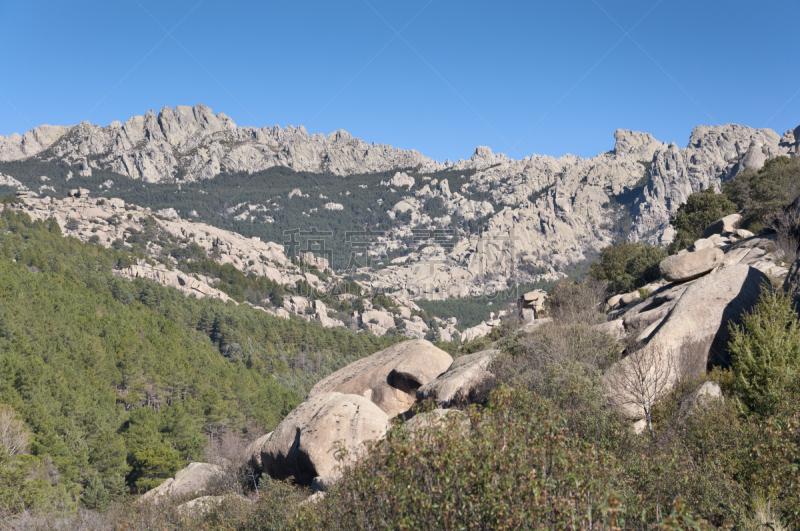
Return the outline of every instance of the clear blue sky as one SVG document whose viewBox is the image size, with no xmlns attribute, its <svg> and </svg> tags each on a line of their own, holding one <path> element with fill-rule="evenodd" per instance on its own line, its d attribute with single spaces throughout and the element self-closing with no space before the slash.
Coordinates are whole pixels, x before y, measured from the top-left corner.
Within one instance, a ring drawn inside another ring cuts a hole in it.
<svg viewBox="0 0 800 531">
<path fill-rule="evenodd" d="M 0 1 L 0 135 L 21 132 L 42 123 L 71 125 L 86 120 L 102 125 L 166 106 L 203 104 L 231 116 L 238 125 L 305 125 L 311 133 L 346 129 L 356 137 L 419 151 L 438 160 L 468 158 L 478 144 L 517 158 L 532 154 L 593 156 L 613 147 L 613 130 L 625 128 L 649 132 L 659 139 L 685 145 L 694 125 L 735 123 L 784 131 L 800 124 L 800 72 L 797 47 L 800 1 L 688 0 L 635 1 L 593 0 L 488 2 L 443 0 L 241 1 L 195 0 Z"/>
</svg>

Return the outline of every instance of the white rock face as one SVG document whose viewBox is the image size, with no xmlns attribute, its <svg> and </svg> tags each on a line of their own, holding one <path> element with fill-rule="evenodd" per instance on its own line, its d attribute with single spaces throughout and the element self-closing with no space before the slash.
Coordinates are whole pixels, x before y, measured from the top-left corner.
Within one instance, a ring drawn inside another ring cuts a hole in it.
<svg viewBox="0 0 800 531">
<path fill-rule="evenodd" d="M 367 143 L 339 130 L 325 136 L 321 134 L 309 135 L 304 127 L 271 128 L 239 127 L 223 113 L 214 114 L 207 106 L 162 108 L 157 115 L 151 109 L 143 116 L 134 116 L 121 125 L 117 121 L 105 128 L 84 122 L 72 127 L 42 125 L 22 135 L 0 136 L 0 160 L 21 160 L 52 148 L 58 158 L 80 163 L 90 156 L 101 167 L 138 179 L 154 182 L 171 179 L 181 170 L 190 181 L 213 177 L 222 171 L 258 171 L 274 166 L 286 166 L 299 171 L 329 171 L 338 175 L 384 171 L 393 169 L 422 166 L 434 170 L 445 166 L 416 152 L 396 149 L 389 145 Z M 92 171 L 86 163 L 86 171 Z"/>
<path fill-rule="evenodd" d="M 415 297 L 439 299 L 504 290 L 515 281 L 520 262 L 545 271 L 541 279 L 557 279 L 559 267 L 582 260 L 612 242 L 611 226 L 621 214 L 611 206 L 615 198 L 629 205 L 633 222 L 631 239 L 666 244 L 675 236 L 668 219 L 693 191 L 720 184 L 744 169 L 756 169 L 775 156 L 797 153 L 800 134 L 790 130 L 781 137 L 770 129 L 755 129 L 733 124 L 693 129 L 686 147 L 660 142 L 647 133 L 616 130 L 614 149 L 588 159 L 570 155 L 557 158 L 533 154 L 518 161 L 479 146 L 468 160 L 440 163 L 421 154 L 357 140 L 344 131 L 310 135 L 303 127 L 271 128 L 237 127 L 229 117 L 201 106 L 166 108 L 102 128 L 85 122 L 72 127 L 40 126 L 21 136 L 0 137 L 0 160 L 20 160 L 47 151 L 47 156 L 79 165 L 82 173 L 98 167 L 149 181 L 172 181 L 179 175 L 189 181 L 212 178 L 223 171 L 260 171 L 277 165 L 310 172 L 327 171 L 341 176 L 357 173 L 397 171 L 391 179 L 381 182 L 386 194 L 401 201 L 381 201 L 372 209 L 391 209 L 389 215 L 402 222 L 397 230 L 401 237 L 411 237 L 411 226 L 433 223 L 423 207 L 431 198 L 442 198 L 447 213 L 434 221 L 444 226 L 451 222 L 478 222 L 478 228 L 452 248 L 431 246 L 424 252 L 376 272 L 367 284 L 373 288 L 405 289 Z M 430 178 L 420 190 L 414 177 L 396 169 L 415 167 L 421 172 L 475 170 L 469 177 Z M 339 204 L 321 197 L 318 209 L 339 210 Z M 297 189 L 289 197 L 320 195 Z M 237 214 L 235 219 L 252 219 L 248 210 Z M 476 192 L 491 200 L 469 197 Z"/>
<path fill-rule="evenodd" d="M 651 180 L 644 189 L 643 195 L 634 208 L 635 234 L 641 237 L 654 230 L 664 230 L 670 217 L 691 193 L 710 186 L 719 187 L 722 182 L 747 168 L 758 169 L 768 160 L 789 153 L 794 143 L 787 134 L 782 138 L 771 129 L 755 129 L 734 124 L 729 124 L 722 126 L 698 126 L 693 130 L 687 148 L 679 149 L 675 143 L 659 150 L 652 158 Z"/>
<path fill-rule="evenodd" d="M 656 394 L 670 390 L 680 374 L 705 371 L 707 363 L 724 364 L 731 362 L 723 357 L 730 336 L 729 323 L 739 323 L 744 312 L 751 310 L 758 300 L 762 285 L 769 277 L 754 267 L 739 263 L 724 266 L 686 285 L 667 285 L 662 292 L 653 293 L 652 312 L 664 305 L 670 310 L 662 317 L 655 317 L 639 338 L 647 344 L 637 352 L 624 358 L 609 369 L 604 375 L 606 394 L 621 412 L 635 419 L 643 418 L 642 396 L 649 396 L 651 401 Z M 646 311 L 649 303 L 645 302 L 639 305 Z"/>
<path fill-rule="evenodd" d="M 390 186 L 396 188 L 401 188 L 405 187 L 409 189 L 414 186 L 415 182 L 414 177 L 410 176 L 403 172 L 397 172 L 390 181 L 383 181 L 379 184 L 386 186 Z"/>
</svg>

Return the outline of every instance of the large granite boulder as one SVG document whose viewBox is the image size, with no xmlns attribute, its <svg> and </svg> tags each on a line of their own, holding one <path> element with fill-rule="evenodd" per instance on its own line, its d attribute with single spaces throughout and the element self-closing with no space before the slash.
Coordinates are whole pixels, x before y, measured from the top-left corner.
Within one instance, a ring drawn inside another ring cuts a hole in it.
<svg viewBox="0 0 800 531">
<path fill-rule="evenodd" d="M 141 498 L 143 500 L 154 500 L 166 495 L 180 497 L 188 494 L 205 492 L 210 489 L 214 482 L 223 474 L 223 470 L 218 466 L 213 464 L 198 462 L 192 462 L 180 471 L 176 473 L 175 477 L 167 479 L 157 487 L 144 494 Z"/>
<path fill-rule="evenodd" d="M 455 360 L 446 372 L 434 380 L 420 387 L 416 395 L 418 400 L 433 399 L 439 407 L 445 408 L 483 402 L 497 384 L 497 379 L 488 369 L 490 364 L 499 353 L 499 350 L 488 350 L 460 357 Z"/>
<path fill-rule="evenodd" d="M 330 392 L 315 395 L 298 406 L 279 424 L 261 450 L 261 459 L 264 472 L 274 478 L 282 480 L 292 476 L 301 484 L 310 485 L 315 477 L 338 476 L 340 468 L 356 461 L 363 451 L 365 442 L 382 439 L 390 424 L 390 418 L 376 405 L 362 396 Z"/>
<path fill-rule="evenodd" d="M 690 280 L 699 277 L 717 267 L 723 262 L 724 256 L 723 251 L 717 248 L 709 248 L 696 251 L 673 255 L 668 257 L 661 261 L 659 265 L 661 275 L 666 281 L 675 282 Z"/>
<path fill-rule="evenodd" d="M 610 402 L 625 414 L 633 418 L 642 418 L 644 414 L 643 404 L 655 401 L 659 395 L 671 389 L 680 373 L 703 372 L 709 363 L 725 365 L 730 363 L 726 348 L 730 338 L 729 325 L 739 322 L 744 312 L 752 310 L 759 298 L 762 286 L 770 281 L 766 275 L 754 268 L 742 264 L 723 267 L 689 285 L 666 317 L 651 330 L 646 330 L 641 337 L 647 342 L 643 347 L 611 367 L 604 376 L 605 389 Z M 635 389 L 635 380 L 639 380 L 639 388 Z"/>
<path fill-rule="evenodd" d="M 742 216 L 737 213 L 733 213 L 718 220 L 707 227 L 702 238 L 708 238 L 712 235 L 717 234 L 728 234 L 735 233 L 738 225 L 742 220 Z"/>
<path fill-rule="evenodd" d="M 357 361 L 330 375 L 313 386 L 308 395 L 310 399 L 323 393 L 333 392 L 363 396 L 377 405 L 391 418 L 410 410 L 416 401 L 416 392 L 418 388 L 432 381 L 447 370 L 453 362 L 452 356 L 425 340 L 412 340 L 402 342 Z"/>
<path fill-rule="evenodd" d="M 262 470 L 261 454 L 261 450 L 264 445 L 269 439 L 273 432 L 270 432 L 258 438 L 247 446 L 245 450 L 245 454 L 248 458 L 250 463 L 258 470 Z"/>
</svg>

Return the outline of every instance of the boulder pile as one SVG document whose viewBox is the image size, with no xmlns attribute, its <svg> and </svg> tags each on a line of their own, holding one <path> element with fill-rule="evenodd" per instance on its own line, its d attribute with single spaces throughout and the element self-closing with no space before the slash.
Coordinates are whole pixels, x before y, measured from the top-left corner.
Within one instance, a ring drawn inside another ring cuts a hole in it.
<svg viewBox="0 0 800 531">
<path fill-rule="evenodd" d="M 518 308 L 520 313 L 520 317 L 523 321 L 528 322 L 541 317 L 544 310 L 544 304 L 547 297 L 547 293 L 544 290 L 539 289 L 526 293 L 518 299 Z"/>
<path fill-rule="evenodd" d="M 736 213 L 721 219 L 709 226 L 702 239 L 697 240 L 693 246 L 663 260 L 659 265 L 661 279 L 635 292 L 612 297 L 605 306 L 611 319 L 605 326 L 620 330 L 620 335 L 634 334 L 639 345 L 605 373 L 604 380 L 606 394 L 612 404 L 633 420 L 643 419 L 654 401 L 674 386 L 675 381 L 683 374 L 703 373 L 710 364 L 727 366 L 730 362 L 726 349 L 730 336 L 730 325 L 741 321 L 742 316 L 756 305 L 763 286 L 777 280 L 792 284 L 790 271 L 780 264 L 780 252 L 776 250 L 775 235 L 757 236 L 736 227 L 741 217 Z M 800 265 L 793 265 L 793 271 L 800 271 Z"/>
<path fill-rule="evenodd" d="M 450 355 L 424 340 L 411 340 L 402 342 L 349 365 L 320 381 L 311 389 L 306 400 L 286 417 L 272 433 L 257 440 L 250 448 L 251 452 L 260 451 L 260 465 L 264 473 L 278 479 L 293 477 L 299 483 L 323 490 L 337 480 L 343 467 L 352 463 L 361 457 L 370 443 L 382 439 L 394 419 L 410 417 L 408 429 L 419 430 L 451 415 L 444 408 L 482 401 L 496 384 L 496 378 L 487 369 L 498 350 L 486 351 L 453 360 Z M 426 399 L 433 399 L 440 410 L 415 420 L 411 411 L 415 403 Z"/>
</svg>

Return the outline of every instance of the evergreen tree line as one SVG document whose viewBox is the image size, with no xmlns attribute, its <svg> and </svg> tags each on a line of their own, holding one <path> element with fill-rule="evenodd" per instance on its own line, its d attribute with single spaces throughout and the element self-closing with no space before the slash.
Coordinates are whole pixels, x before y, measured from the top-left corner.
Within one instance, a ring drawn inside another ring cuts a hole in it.
<svg viewBox="0 0 800 531">
<path fill-rule="evenodd" d="M 80 504 L 93 507 L 128 493 L 148 490 L 193 460 L 198 460 L 204 445 L 230 431 L 255 437 L 270 430 L 298 404 L 314 381 L 352 361 L 389 345 L 398 338 L 378 338 L 371 334 L 327 329 L 298 318 L 283 320 L 246 305 L 186 297 L 175 290 L 141 279 L 129 281 L 112 274 L 112 269 L 127 253 L 63 237 L 56 221 L 32 221 L 27 214 L 5 209 L 0 216 L 0 404 L 14 412 L 14 421 L 23 423 L 24 450 L 12 452 L 0 444 L 0 510 L 16 512 L 32 507 L 70 509 Z"/>
</svg>

